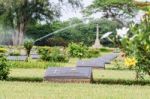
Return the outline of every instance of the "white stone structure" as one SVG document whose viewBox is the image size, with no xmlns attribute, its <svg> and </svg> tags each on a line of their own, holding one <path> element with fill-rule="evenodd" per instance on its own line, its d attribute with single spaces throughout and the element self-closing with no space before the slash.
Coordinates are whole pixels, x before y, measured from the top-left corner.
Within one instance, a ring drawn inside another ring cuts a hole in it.
<svg viewBox="0 0 150 99">
<path fill-rule="evenodd" d="M 103 46 L 100 44 L 99 33 L 99 25 L 97 23 L 97 27 L 96 38 L 94 45 L 93 44 L 92 48 L 101 48 Z"/>
</svg>

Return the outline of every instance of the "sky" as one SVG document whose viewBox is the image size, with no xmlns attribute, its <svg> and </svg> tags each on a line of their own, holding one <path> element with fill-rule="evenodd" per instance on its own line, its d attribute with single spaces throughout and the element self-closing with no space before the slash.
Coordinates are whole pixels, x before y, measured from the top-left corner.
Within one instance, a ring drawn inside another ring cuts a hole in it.
<svg viewBox="0 0 150 99">
<path fill-rule="evenodd" d="M 78 9 L 74 10 L 69 8 L 71 7 L 64 6 L 62 10 L 62 15 L 60 19 L 60 20 L 64 21 L 70 18 L 75 17 L 82 18 L 81 10 Z M 83 0 L 82 2 L 84 7 L 86 7 L 91 4 L 93 0 Z M 57 1 L 55 0 L 54 0 L 55 2 Z"/>
</svg>

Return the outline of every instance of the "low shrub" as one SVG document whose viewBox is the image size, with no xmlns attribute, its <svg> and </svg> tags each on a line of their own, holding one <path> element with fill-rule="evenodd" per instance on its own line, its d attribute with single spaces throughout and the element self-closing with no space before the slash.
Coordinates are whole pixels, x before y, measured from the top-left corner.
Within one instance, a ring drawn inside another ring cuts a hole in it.
<svg viewBox="0 0 150 99">
<path fill-rule="evenodd" d="M 21 55 L 19 51 L 17 50 L 15 50 L 11 52 L 8 54 L 11 56 L 20 56 Z"/>
<path fill-rule="evenodd" d="M 70 43 L 68 47 L 69 53 L 69 55 L 72 57 L 76 57 L 81 59 L 82 58 L 86 57 L 87 55 L 88 49 L 89 48 L 81 43 L 79 44 L 75 43 L 71 43 L 71 45 Z"/>
<path fill-rule="evenodd" d="M 38 47 L 38 52 L 39 54 L 50 53 L 51 48 L 47 46 L 43 46 L 45 47 Z"/>
<path fill-rule="evenodd" d="M 101 50 L 99 51 L 104 52 L 112 52 L 112 49 L 104 48 L 105 47 L 99 49 Z"/>
<path fill-rule="evenodd" d="M 4 57 L 5 56 L 1 54 L 0 57 L 0 80 L 6 80 L 8 77 L 9 71 L 9 67 L 7 63 L 7 59 Z"/>
<path fill-rule="evenodd" d="M 4 48 L 0 48 L 0 53 L 6 53 L 7 51 L 8 50 Z"/>
<path fill-rule="evenodd" d="M 98 49 L 89 49 L 88 52 L 87 56 L 88 58 L 95 57 L 99 57 L 100 55 L 100 50 Z"/>
<path fill-rule="evenodd" d="M 27 57 L 28 55 L 27 62 L 30 55 L 31 50 L 34 44 L 33 45 L 33 40 L 26 40 L 24 43 L 24 48 L 26 49 Z"/>
<path fill-rule="evenodd" d="M 42 47 L 44 48 L 40 48 L 39 51 L 38 51 L 41 56 L 42 60 L 46 61 L 57 62 L 68 62 L 69 60 L 68 55 L 66 51 L 62 49 L 62 51 L 60 48 L 56 47 L 51 48 L 49 47 Z"/>
</svg>

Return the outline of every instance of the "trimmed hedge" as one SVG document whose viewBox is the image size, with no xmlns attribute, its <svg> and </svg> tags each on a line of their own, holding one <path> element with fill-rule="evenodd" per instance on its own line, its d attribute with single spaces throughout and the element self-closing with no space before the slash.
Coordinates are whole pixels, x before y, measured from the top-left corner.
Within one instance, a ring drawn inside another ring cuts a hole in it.
<svg viewBox="0 0 150 99">
<path fill-rule="evenodd" d="M 98 84 L 107 84 L 111 85 L 115 84 L 126 85 L 150 85 L 150 80 L 126 80 L 120 79 L 116 80 L 112 79 L 100 79 L 93 81 L 93 83 Z"/>
</svg>

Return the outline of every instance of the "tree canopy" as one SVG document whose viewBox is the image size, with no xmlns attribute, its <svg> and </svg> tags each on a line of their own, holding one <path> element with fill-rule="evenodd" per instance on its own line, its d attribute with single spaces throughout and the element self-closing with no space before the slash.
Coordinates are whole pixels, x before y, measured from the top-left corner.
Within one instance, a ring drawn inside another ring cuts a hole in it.
<svg viewBox="0 0 150 99">
<path fill-rule="evenodd" d="M 14 45 L 19 45 L 23 43 L 23 41 L 26 30 L 27 25 L 31 23 L 36 22 L 43 21 L 50 22 L 55 19 L 59 17 L 61 14 L 61 3 L 65 2 L 71 4 L 73 8 L 74 7 L 78 7 L 81 6 L 80 0 L 57 0 L 60 2 L 58 3 L 54 3 L 49 0 L 0 0 L 0 6 L 1 4 L 0 11 L 0 15 L 4 17 L 3 18 L 5 25 L 9 26 L 10 27 L 14 30 L 13 37 L 13 41 Z"/>
<path fill-rule="evenodd" d="M 122 23 L 122 25 L 126 25 L 125 21 L 122 20 L 125 19 L 130 19 L 133 15 L 136 8 L 136 7 L 132 0 L 94 0 L 92 4 L 88 6 L 84 11 L 83 9 L 83 13 L 87 15 L 91 15 L 91 14 L 99 12 L 103 12 L 104 17 L 108 18 L 110 17 L 115 20 L 119 22 L 120 23 Z"/>
</svg>

